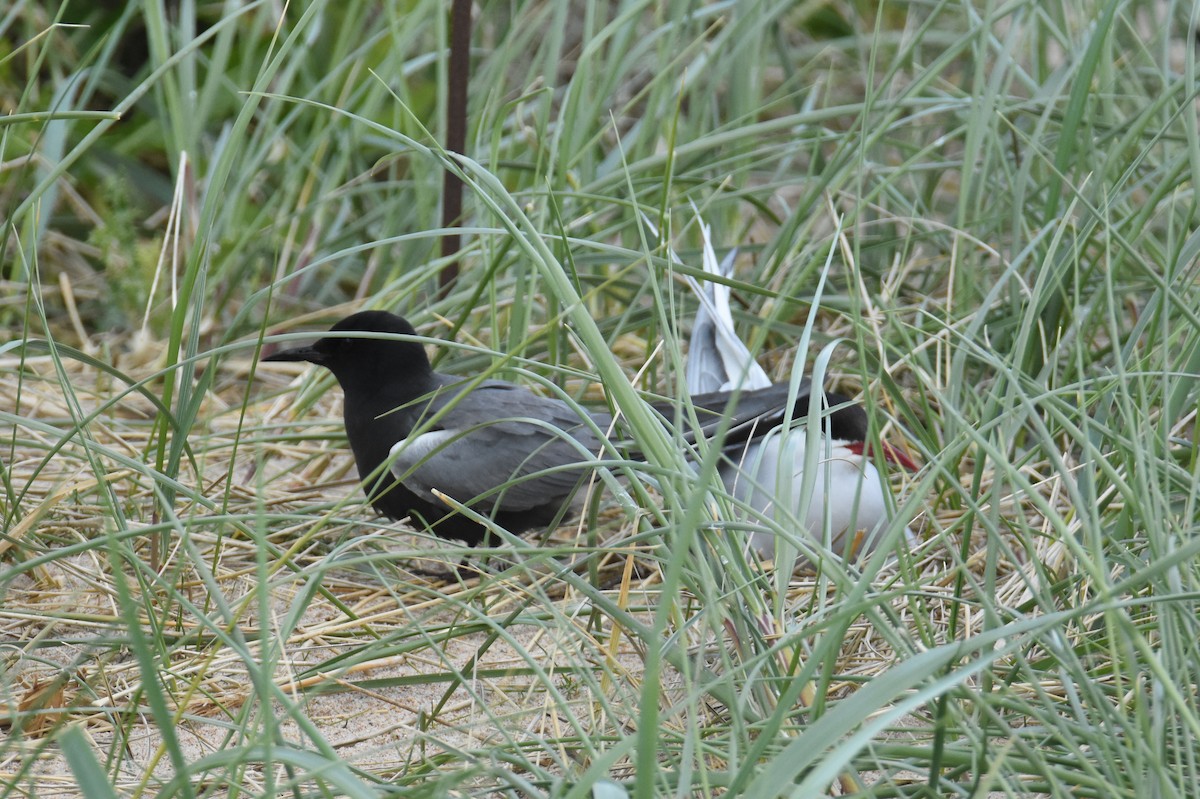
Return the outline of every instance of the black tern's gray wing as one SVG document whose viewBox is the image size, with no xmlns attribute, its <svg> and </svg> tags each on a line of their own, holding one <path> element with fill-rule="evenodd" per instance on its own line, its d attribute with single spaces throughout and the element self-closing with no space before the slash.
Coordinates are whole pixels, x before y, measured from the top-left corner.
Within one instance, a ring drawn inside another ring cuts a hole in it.
<svg viewBox="0 0 1200 799">
<path fill-rule="evenodd" d="M 495 507 L 512 514 L 565 503 L 590 469 L 576 465 L 587 462 L 601 448 L 598 440 L 572 407 L 561 401 L 539 397 L 519 387 L 498 381 L 486 381 L 459 397 L 451 391 L 431 401 L 427 417 L 434 420 L 429 430 L 418 430 L 392 448 L 392 471 L 406 488 L 429 502 L 440 504 L 436 490 L 464 504 L 475 504 L 481 512 Z"/>
<path fill-rule="evenodd" d="M 788 416 L 789 385 L 780 382 L 758 390 L 744 390 L 739 394 L 736 405 L 730 406 L 732 392 L 722 391 L 693 395 L 691 399 L 696 413 L 698 428 L 684 437 L 693 443 L 697 437 L 711 438 L 728 415 L 729 422 L 725 440 L 727 445 L 762 435 L 784 423 Z M 806 418 L 812 381 L 805 379 L 800 382 L 790 416 L 794 419 Z M 655 409 L 670 419 L 674 413 L 673 403 L 654 403 Z"/>
<path fill-rule="evenodd" d="M 664 400 L 650 403 L 652 408 L 671 424 L 678 419 L 682 426 L 680 433 L 683 442 L 694 445 L 697 441 L 713 438 L 728 417 L 724 443 L 725 448 L 737 446 L 748 440 L 761 437 L 790 419 L 802 420 L 807 417 L 812 386 L 810 380 L 804 379 L 799 383 L 790 416 L 788 412 L 789 387 L 787 383 L 773 384 L 760 390 L 742 390 L 735 405 L 731 403 L 734 391 L 719 391 L 693 395 L 691 401 L 697 423 L 692 427 L 690 417 L 680 406 L 679 401 Z M 628 427 L 619 421 L 616 426 L 615 444 L 620 448 L 637 451 L 636 444 L 630 439 Z M 591 416 L 601 430 L 606 430 L 613 422 L 610 414 L 592 412 Z"/>
</svg>

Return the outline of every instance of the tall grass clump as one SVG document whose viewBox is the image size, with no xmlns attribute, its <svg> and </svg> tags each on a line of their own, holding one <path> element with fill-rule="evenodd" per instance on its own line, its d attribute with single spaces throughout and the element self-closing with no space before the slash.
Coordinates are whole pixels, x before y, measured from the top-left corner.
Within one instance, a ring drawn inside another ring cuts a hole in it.
<svg viewBox="0 0 1200 799">
<path fill-rule="evenodd" d="M 0 343 L 0 782 L 25 796 L 915 796 L 1190 797 L 1200 781 L 1200 468 L 1196 435 L 1200 339 L 1196 12 L 1189 4 L 1138 0 L 1067 3 L 476 3 L 466 152 L 446 153 L 448 4 L 371 2 L 86 4 L 13 1 L 0 12 L 0 320 L 8 333 Z M 504 377 L 586 406 L 610 405 L 644 464 L 617 447 L 600 454 L 608 495 L 561 529 L 469 553 L 479 577 L 439 581 L 467 552 L 376 516 L 363 503 L 340 424 L 340 394 L 325 373 L 258 367 L 260 348 L 303 338 L 362 307 L 388 308 L 414 321 L 443 372 Z M 898 519 L 880 552 L 849 561 L 799 539 L 804 569 L 771 568 L 751 558 L 704 446 L 686 463 L 687 401 L 667 426 L 647 410 L 646 396 L 680 397 L 693 299 L 682 275 L 700 276 L 701 216 L 722 255 L 736 246 L 735 315 L 742 335 L 776 380 L 815 372 L 868 405 L 874 427 L 923 463 L 917 474 L 893 475 Z M 459 279 L 439 292 L 440 192 L 446 169 L 467 183 Z M 902 547 L 907 519 L 922 543 Z"/>
</svg>

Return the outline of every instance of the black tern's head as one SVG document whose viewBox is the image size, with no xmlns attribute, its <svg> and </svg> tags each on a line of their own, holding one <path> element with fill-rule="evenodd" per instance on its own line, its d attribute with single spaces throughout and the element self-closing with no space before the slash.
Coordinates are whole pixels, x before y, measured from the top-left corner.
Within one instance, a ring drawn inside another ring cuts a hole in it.
<svg viewBox="0 0 1200 799">
<path fill-rule="evenodd" d="M 367 388 L 382 381 L 402 380 L 406 377 L 419 377 L 431 373 L 430 363 L 422 345 L 416 342 L 391 339 L 344 336 L 326 336 L 311 345 L 281 351 L 262 359 L 268 361 L 305 361 L 330 369 L 344 389 Z M 330 333 L 375 333 L 413 336 L 417 333 L 410 323 L 400 316 L 384 311 L 363 311 L 342 319 L 331 328 Z"/>
</svg>

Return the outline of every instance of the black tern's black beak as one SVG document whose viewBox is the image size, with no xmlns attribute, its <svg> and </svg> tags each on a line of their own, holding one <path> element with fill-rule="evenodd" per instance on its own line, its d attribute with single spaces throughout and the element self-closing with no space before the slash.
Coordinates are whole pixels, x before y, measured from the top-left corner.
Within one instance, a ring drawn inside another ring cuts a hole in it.
<svg viewBox="0 0 1200 799">
<path fill-rule="evenodd" d="M 324 365 L 326 358 L 325 354 L 313 346 L 304 346 L 280 351 L 260 359 L 264 361 L 274 361 L 278 362 L 291 361 L 299 361 L 308 362 L 320 365 Z"/>
</svg>

